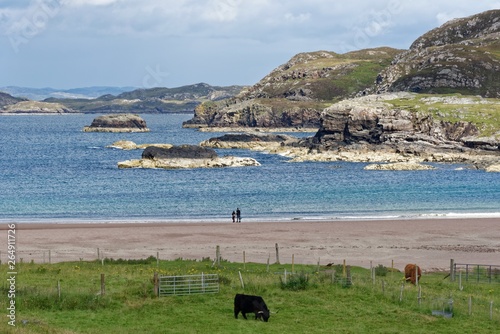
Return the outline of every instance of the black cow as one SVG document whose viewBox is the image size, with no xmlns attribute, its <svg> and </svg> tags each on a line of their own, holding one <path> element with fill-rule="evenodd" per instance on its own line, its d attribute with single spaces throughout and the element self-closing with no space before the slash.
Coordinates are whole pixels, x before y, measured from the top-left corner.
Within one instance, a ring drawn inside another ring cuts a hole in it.
<svg viewBox="0 0 500 334">
<path fill-rule="evenodd" d="M 240 294 L 236 294 L 234 301 L 234 314 L 236 319 L 238 318 L 238 314 L 241 313 L 246 320 L 246 313 L 255 313 L 255 319 L 260 319 L 267 322 L 270 316 L 270 312 L 265 303 L 262 297 L 258 296 Z"/>
</svg>

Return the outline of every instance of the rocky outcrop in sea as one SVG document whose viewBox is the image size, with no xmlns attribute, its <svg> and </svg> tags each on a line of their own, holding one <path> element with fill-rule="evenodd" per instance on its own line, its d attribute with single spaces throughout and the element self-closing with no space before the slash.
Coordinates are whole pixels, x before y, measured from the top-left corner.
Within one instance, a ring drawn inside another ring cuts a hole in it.
<svg viewBox="0 0 500 334">
<path fill-rule="evenodd" d="M 219 157 L 214 149 L 193 145 L 180 145 L 169 148 L 165 148 L 152 146 L 148 147 L 143 151 L 141 159 L 123 161 L 118 163 L 118 168 L 152 168 L 175 169 L 198 168 L 212 168 L 233 167 L 260 166 L 259 162 L 252 158 L 228 156 Z"/>
<path fill-rule="evenodd" d="M 92 122 L 90 126 L 85 126 L 83 129 L 84 132 L 148 132 L 150 131 L 145 122 L 140 116 L 133 114 L 114 114 L 112 115 L 107 115 L 96 117 Z"/>
</svg>

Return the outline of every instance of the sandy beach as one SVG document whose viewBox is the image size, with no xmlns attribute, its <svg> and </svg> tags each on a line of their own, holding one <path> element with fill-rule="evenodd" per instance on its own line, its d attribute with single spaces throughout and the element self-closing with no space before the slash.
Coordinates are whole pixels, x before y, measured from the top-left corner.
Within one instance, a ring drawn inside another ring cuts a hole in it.
<svg viewBox="0 0 500 334">
<path fill-rule="evenodd" d="M 16 223 L 15 230 L 18 261 L 52 262 L 90 260 L 100 257 L 136 259 L 159 255 L 160 259 L 200 259 L 208 257 L 214 259 L 216 255 L 216 245 L 220 246 L 222 259 L 243 262 L 243 251 L 247 262 L 272 263 L 276 262 L 276 244 L 278 244 L 280 263 L 291 263 L 293 257 L 295 263 L 306 264 L 339 264 L 346 260 L 347 264 L 365 267 L 381 264 L 389 267 L 394 260 L 394 267 L 402 270 L 407 263 L 417 263 L 426 271 L 448 270 L 452 258 L 458 263 L 491 264 L 500 265 L 500 218 L 462 219 L 441 219 L 342 221 L 306 221 L 233 223 L 229 222 L 209 223 L 192 222 L 180 223 L 164 221 L 151 222 L 75 223 Z M 0 240 L 7 240 L 8 221 L 0 226 Z M 7 246 L 2 241 L 1 258 L 3 264 L 7 259 Z"/>
</svg>

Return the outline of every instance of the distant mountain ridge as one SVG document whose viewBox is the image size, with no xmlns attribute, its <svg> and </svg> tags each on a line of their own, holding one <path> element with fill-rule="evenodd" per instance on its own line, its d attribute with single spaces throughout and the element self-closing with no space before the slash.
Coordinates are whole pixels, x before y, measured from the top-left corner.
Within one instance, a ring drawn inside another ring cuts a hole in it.
<svg viewBox="0 0 500 334">
<path fill-rule="evenodd" d="M 6 87 L 0 87 L 0 91 L 7 93 L 15 97 L 27 98 L 28 99 L 38 101 L 44 100 L 48 98 L 77 98 L 90 99 L 100 97 L 100 96 L 109 94 L 116 95 L 136 89 L 136 87 L 123 87 L 101 86 L 84 87 L 68 89 L 57 89 L 48 87 L 44 88 L 34 88 L 14 86 L 8 86 Z"/>
<path fill-rule="evenodd" d="M 63 92 L 49 88 L 35 89 L 10 86 L 5 89 L 19 95 L 28 95 L 33 94 L 39 98 L 42 94 L 57 95 L 62 97 L 49 97 L 42 100 L 29 100 L 25 98 L 15 97 L 10 93 L 2 93 L 0 88 L 0 113 L 76 113 L 159 113 L 192 112 L 197 105 L 205 101 L 215 101 L 232 97 L 238 94 L 245 87 L 236 85 L 230 86 L 214 86 L 204 83 L 171 88 L 159 87 L 144 89 L 134 89 L 130 91 L 122 91 L 132 87 L 94 87 L 69 89 Z M 116 92 L 115 96 L 109 92 Z M 81 96 L 76 99 L 72 96 Z M 90 97 L 98 94 L 98 97 Z"/>
<path fill-rule="evenodd" d="M 243 86 L 214 86 L 204 83 L 195 84 L 172 88 L 160 87 L 144 89 L 138 89 L 116 95 L 107 94 L 94 99 L 63 99 L 49 98 L 44 100 L 44 102 L 59 103 L 78 112 L 87 113 L 122 113 L 126 112 L 141 113 L 172 113 L 178 112 L 183 113 L 187 112 L 191 113 L 197 105 L 205 101 L 215 101 L 232 97 L 236 95 L 242 90 Z"/>
</svg>

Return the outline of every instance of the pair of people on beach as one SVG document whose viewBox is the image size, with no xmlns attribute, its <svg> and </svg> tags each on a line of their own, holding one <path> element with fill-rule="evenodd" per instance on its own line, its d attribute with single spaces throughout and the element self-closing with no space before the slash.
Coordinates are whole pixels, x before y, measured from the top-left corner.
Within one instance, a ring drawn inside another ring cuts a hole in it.
<svg viewBox="0 0 500 334">
<path fill-rule="evenodd" d="M 241 223 L 241 212 L 239 208 L 237 208 L 235 212 L 234 210 L 232 213 L 232 222 L 234 223 L 236 222 Z"/>
</svg>

